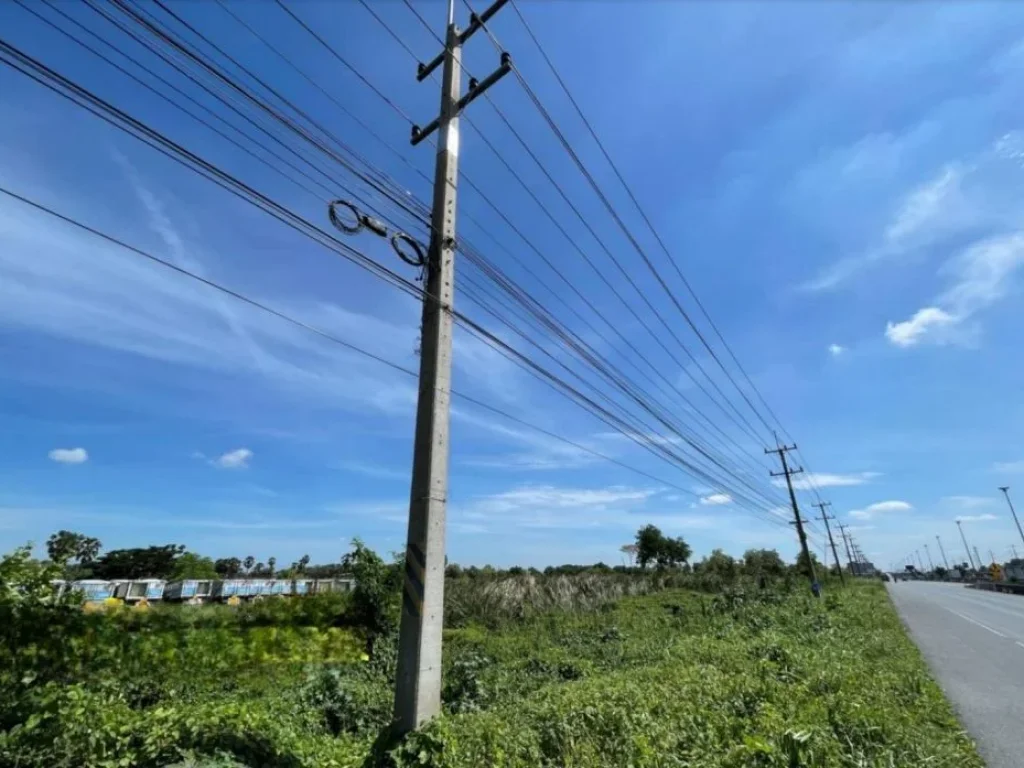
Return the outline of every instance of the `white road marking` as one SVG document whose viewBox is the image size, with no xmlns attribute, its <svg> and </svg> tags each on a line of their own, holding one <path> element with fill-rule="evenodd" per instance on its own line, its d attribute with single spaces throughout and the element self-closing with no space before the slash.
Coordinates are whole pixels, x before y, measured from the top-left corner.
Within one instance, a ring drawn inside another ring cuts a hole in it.
<svg viewBox="0 0 1024 768">
<path fill-rule="evenodd" d="M 959 617 L 1000 637 L 1006 638 L 1007 636 L 1000 632 L 986 625 L 960 613 L 947 608 L 948 611 Z"/>
</svg>

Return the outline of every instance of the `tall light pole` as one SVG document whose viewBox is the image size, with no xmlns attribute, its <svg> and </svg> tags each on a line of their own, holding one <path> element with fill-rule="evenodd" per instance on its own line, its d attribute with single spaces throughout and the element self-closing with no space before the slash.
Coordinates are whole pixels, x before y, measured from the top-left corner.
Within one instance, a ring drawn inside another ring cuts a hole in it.
<svg viewBox="0 0 1024 768">
<path fill-rule="evenodd" d="M 998 488 L 1003 492 L 1009 507 L 1019 533 L 1024 542 L 1024 530 L 1021 526 L 1008 492 L 1010 486 L 1002 486 Z"/>
<path fill-rule="evenodd" d="M 949 567 L 948 560 L 945 554 L 944 549 L 942 546 L 940 537 L 936 534 L 936 540 L 943 558 L 943 560 L 946 570 L 949 571 Z"/>
<path fill-rule="evenodd" d="M 962 528 L 962 522 L 956 519 L 956 523 L 960 532 L 964 546 L 968 556 L 972 570 L 977 570 L 971 551 Z"/>
</svg>

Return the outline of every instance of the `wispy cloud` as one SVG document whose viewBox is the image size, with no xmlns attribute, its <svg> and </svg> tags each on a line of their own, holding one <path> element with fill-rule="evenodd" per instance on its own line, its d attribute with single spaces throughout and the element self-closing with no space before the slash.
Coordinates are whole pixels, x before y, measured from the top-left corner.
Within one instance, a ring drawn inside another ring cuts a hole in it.
<svg viewBox="0 0 1024 768">
<path fill-rule="evenodd" d="M 647 509 L 646 503 L 658 493 L 658 489 L 622 486 L 618 485 L 592 488 L 548 485 L 527 485 L 496 493 L 479 496 L 451 507 L 451 519 L 485 524 L 492 528 L 551 529 L 581 529 L 604 526 L 637 526 L 637 518 L 630 513 Z"/>
<path fill-rule="evenodd" d="M 233 304 L 214 290 L 52 221 L 7 201 L 0 205 L 0 327 L 28 330 L 63 341 L 129 354 L 139 359 L 182 368 L 182 373 L 201 372 L 246 378 L 247 386 L 258 380 L 299 403 L 403 417 L 412 415 L 417 395 L 415 381 L 362 356 L 254 308 Z M 389 313 L 386 319 L 307 297 L 273 297 L 256 290 L 248 292 L 253 298 L 330 335 L 353 340 L 396 363 L 412 366 L 418 325 L 413 305 L 397 300 L 381 309 Z M 456 330 L 454 366 L 467 387 L 507 400 L 515 399 L 521 377 L 511 363 L 481 341 Z M 147 188 L 136 188 L 151 223 L 164 245 L 156 252 L 232 288 L 239 282 L 222 272 L 229 260 L 208 258 L 176 229 L 166 208 Z M 122 364 L 117 369 L 119 380 L 129 380 L 140 369 Z"/>
<path fill-rule="evenodd" d="M 75 448 L 57 448 L 52 450 L 48 453 L 48 457 L 55 462 L 65 464 L 82 464 L 88 460 L 88 453 L 85 448 L 77 447 Z"/>
<path fill-rule="evenodd" d="M 1016 460 L 1018 461 L 1000 462 L 996 462 L 992 467 L 992 472 L 1007 474 L 1024 474 L 1024 460 Z"/>
<path fill-rule="evenodd" d="M 941 169 L 939 173 L 908 192 L 898 201 L 879 243 L 862 254 L 837 261 L 800 287 L 804 290 L 815 292 L 835 289 L 863 271 L 875 265 L 903 255 L 909 251 L 923 246 L 948 233 L 962 218 L 954 215 L 954 210 L 962 208 L 959 187 L 964 171 L 959 165 L 950 165 Z"/>
<path fill-rule="evenodd" d="M 864 472 L 846 474 L 826 473 L 805 473 L 794 476 L 792 481 L 794 489 L 807 490 L 815 488 L 855 486 L 864 484 L 880 476 L 881 473 L 868 471 Z M 776 478 L 771 481 L 776 486 L 782 488 L 786 487 L 786 482 L 784 478 Z"/>
<path fill-rule="evenodd" d="M 379 464 L 355 460 L 346 460 L 335 463 L 338 468 L 345 471 L 379 479 L 396 480 L 408 480 L 411 476 L 411 469 L 404 470 Z"/>
<path fill-rule="evenodd" d="M 879 515 L 897 512 L 907 512 L 913 509 L 912 505 L 907 502 L 898 500 L 890 500 L 871 504 L 861 509 L 852 510 L 848 513 L 851 518 L 863 520 L 871 519 Z"/>
<path fill-rule="evenodd" d="M 828 350 L 829 354 L 833 357 L 838 357 L 844 354 L 846 350 L 843 346 L 835 343 L 828 345 Z"/>
<path fill-rule="evenodd" d="M 986 514 L 974 515 L 960 516 L 956 519 L 961 522 L 985 522 L 997 520 L 998 516 L 988 513 L 984 513 Z"/>
<path fill-rule="evenodd" d="M 940 501 L 946 504 L 961 509 L 974 509 L 991 506 L 996 500 L 991 497 L 985 497 L 965 495 L 950 496 L 944 497 Z"/>
</svg>

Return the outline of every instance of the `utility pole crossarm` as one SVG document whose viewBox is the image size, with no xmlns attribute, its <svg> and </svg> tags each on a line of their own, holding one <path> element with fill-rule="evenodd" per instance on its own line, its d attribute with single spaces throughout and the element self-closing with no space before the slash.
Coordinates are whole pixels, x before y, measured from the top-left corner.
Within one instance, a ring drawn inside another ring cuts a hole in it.
<svg viewBox="0 0 1024 768">
<path fill-rule="evenodd" d="M 508 0 L 498 0 L 479 16 L 473 12 L 469 27 L 460 33 L 452 22 L 448 38 L 443 51 L 428 64 L 418 64 L 417 80 L 422 81 L 432 73 L 436 68 L 444 63 L 447 55 L 451 54 L 455 57 L 457 65 L 461 68 L 461 46 L 496 13 Z M 467 94 L 460 97 L 456 88 L 455 103 L 456 114 L 460 112 L 511 71 L 512 63 L 510 54 L 503 51 L 500 56 L 500 64 L 493 72 L 481 81 L 471 77 L 469 81 Z M 411 145 L 417 145 L 439 128 L 444 118 L 443 113 L 424 127 L 413 125 L 411 131 Z M 457 153 L 458 138 L 456 133 L 455 144 L 455 152 Z"/>
</svg>

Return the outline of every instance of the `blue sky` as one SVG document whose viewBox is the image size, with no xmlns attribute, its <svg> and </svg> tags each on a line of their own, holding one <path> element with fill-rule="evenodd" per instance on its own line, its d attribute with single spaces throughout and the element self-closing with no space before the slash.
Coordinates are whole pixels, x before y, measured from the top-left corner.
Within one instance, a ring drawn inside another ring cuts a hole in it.
<svg viewBox="0 0 1024 768">
<path fill-rule="evenodd" d="M 960 517 L 973 545 L 1004 558 L 1019 541 L 995 486 L 1024 486 L 1022 319 L 1024 124 L 1018 84 L 1024 71 L 1024 7 L 1003 3 L 639 3 L 625 16 L 620 3 L 524 3 L 523 11 L 734 351 L 815 470 L 817 485 L 872 559 L 884 566 L 940 536 L 951 558 L 964 559 L 954 520 Z M 403 546 L 416 383 L 411 379 L 5 199 L 0 204 L 0 543 L 4 550 L 64 527 L 98 536 L 107 548 L 174 541 L 209 555 L 334 561 L 355 535 L 386 551 Z M 0 73 L 0 181 L 7 186 L 406 367 L 417 367 L 418 303 L 6 67 Z M 672 484 L 664 485 L 464 402 L 454 403 L 448 543 L 453 562 L 499 565 L 621 560 L 617 549 L 646 521 L 689 539 L 698 553 L 769 545 L 792 557 L 797 547 L 791 530 L 728 499 L 722 489 L 667 467 L 531 378 L 477 338 L 456 334 L 455 388 Z M 175 4 L 178 12 L 424 200 L 434 150 L 408 146 L 408 125 L 271 3 L 230 6 L 372 128 L 371 137 L 213 4 Z M 698 391 L 679 364 L 626 312 L 480 139 L 477 128 L 497 145 L 563 227 L 606 267 L 601 250 L 507 131 L 487 100 L 477 100 L 463 125 L 460 168 L 616 322 L 621 333 L 743 446 L 766 495 L 785 501 L 766 473 L 776 467 Z M 3 38 L 324 226 L 324 205 L 81 49 L 11 2 L 0 7 Z M 414 63 L 359 4 L 300 2 L 290 5 L 415 120 L 426 124 L 437 111 L 437 85 L 414 79 Z M 510 76 L 490 93 L 656 306 L 668 315 L 671 306 Z M 667 264 L 509 7 L 492 23 L 495 32 L 665 274 Z M 460 190 L 460 231 L 546 304 L 551 301 L 551 274 L 466 184 Z M 373 6 L 423 60 L 438 46 L 400 2 Z M 59 7 L 171 79 L 174 73 L 83 5 Z M 482 34 L 466 45 L 466 71 L 481 77 L 498 64 L 495 50 Z M 365 233 L 350 243 L 411 279 L 385 243 Z M 460 294 L 456 305 L 518 346 L 492 319 Z M 688 330 L 678 334 L 738 403 Z M 417 6 L 439 30 L 444 8 L 427 1 Z M 507 260 L 494 241 L 513 251 L 540 279 Z M 39 13 L 72 28 L 40 4 Z"/>
</svg>

